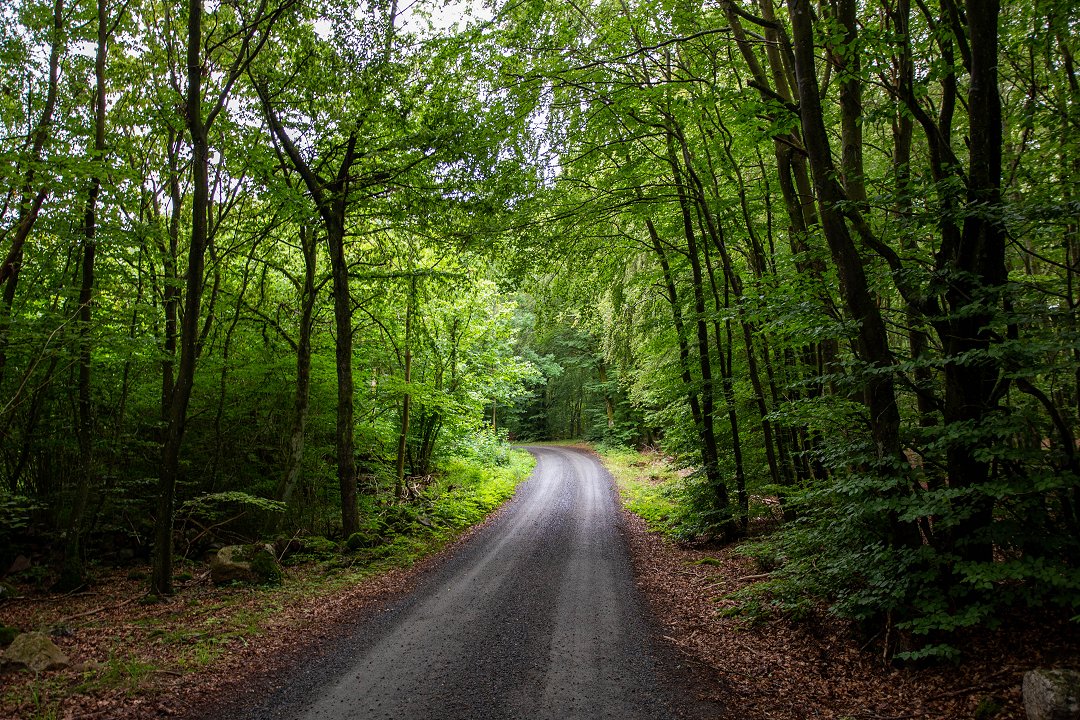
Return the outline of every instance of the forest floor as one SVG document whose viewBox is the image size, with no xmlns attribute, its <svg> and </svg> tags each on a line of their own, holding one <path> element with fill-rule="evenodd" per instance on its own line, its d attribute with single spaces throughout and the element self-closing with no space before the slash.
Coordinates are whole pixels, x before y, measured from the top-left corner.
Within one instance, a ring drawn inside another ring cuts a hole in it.
<svg viewBox="0 0 1080 720">
<path fill-rule="evenodd" d="M 5 578 L 5 584 L 14 584 L 15 596 L 0 600 L 0 627 L 47 631 L 72 664 L 66 669 L 37 674 L 0 663 L 0 720 L 129 720 L 206 715 L 206 710 L 262 693 L 306 653 L 332 639 L 343 626 L 412 590 L 415 580 L 441 562 L 496 516 L 501 503 L 513 495 L 515 485 L 529 475 L 534 461 L 527 453 L 514 453 L 508 468 L 475 470 L 460 465 L 449 488 L 426 506 L 433 517 L 449 512 L 454 523 L 397 538 L 379 549 L 343 553 L 332 550 L 319 559 L 285 565 L 283 583 L 274 586 L 212 585 L 207 562 L 183 562 L 177 569 L 174 595 L 161 601 L 147 602 L 149 567 L 95 568 L 89 589 L 67 595 L 44 591 L 45 565 L 35 566 L 21 576 Z"/>
<path fill-rule="evenodd" d="M 286 579 L 279 587 L 213 586 L 205 574 L 177 584 L 177 593 L 166 601 L 144 604 L 147 581 L 124 569 L 100 573 L 92 591 L 66 595 L 38 593 L 22 585 L 23 601 L 0 603 L 0 624 L 24 628 L 45 628 L 73 664 L 68 669 L 36 675 L 7 666 L 0 670 L 0 720 L 129 720 L 200 715 L 204 708 L 255 691 L 247 687 L 247 679 L 274 676 L 312 646 L 333 638 L 337 627 L 369 609 L 409 591 L 414 580 L 442 558 L 444 552 L 407 567 L 328 568 L 312 564 L 285 568 Z"/>
<path fill-rule="evenodd" d="M 806 720 L 813 718 L 888 720 L 1014 720 L 1025 719 L 1021 690 L 1023 672 L 1041 667 L 1080 668 L 1080 632 L 1066 618 L 1002 617 L 1002 627 L 994 632 L 981 632 L 958 638 L 961 660 L 954 664 L 907 668 L 884 664 L 877 639 L 861 637 L 852 625 L 829 615 L 824 607 L 814 609 L 797 622 L 767 607 L 767 603 L 742 602 L 731 595 L 767 577 L 752 559 L 739 555 L 736 547 L 708 548 L 680 545 L 657 532 L 651 532 L 642 518 L 624 509 L 636 575 L 665 641 L 677 647 L 682 664 L 680 679 L 701 699 L 728 709 L 714 720 Z M 615 474 L 624 477 L 628 468 L 642 480 L 657 482 L 671 472 L 662 456 L 654 454 L 620 466 Z"/>
<path fill-rule="evenodd" d="M 625 510 L 625 529 L 639 586 L 652 609 L 661 642 L 671 645 L 679 667 L 674 680 L 720 711 L 714 720 L 806 720 L 812 718 L 887 720 L 967 719 L 1023 720 L 1021 681 L 1024 672 L 1037 667 L 1080 667 L 1080 640 L 1075 626 L 1060 618 L 1004 617 L 1001 630 L 959 638 L 963 661 L 948 666 L 897 667 L 884 664 L 874 642 L 819 608 L 797 622 L 762 605 L 740 604 L 731 594 L 763 579 L 762 569 L 732 548 L 684 547 L 649 529 L 641 518 Z M 37 720 L 85 719 L 116 720 L 196 716 L 221 699 L 265 692 L 265 684 L 248 680 L 278 676 L 312 646 L 334 637 L 340 627 L 410 591 L 418 578 L 438 564 L 474 531 L 469 531 L 447 550 L 409 567 L 304 565 L 286 568 L 287 582 L 275 588 L 213 587 L 203 573 L 179 582 L 177 594 L 165 602 L 143 604 L 147 582 L 140 571 L 102 571 L 91 591 L 69 595 L 47 594 L 28 585 L 17 587 L 24 599 L 0 603 L 0 624 L 24 628 L 47 628 L 74 665 L 65 670 L 37 675 L 0 668 L 0 719 Z M 647 456 L 632 465 L 643 478 L 660 478 L 667 470 L 660 456 Z"/>
</svg>

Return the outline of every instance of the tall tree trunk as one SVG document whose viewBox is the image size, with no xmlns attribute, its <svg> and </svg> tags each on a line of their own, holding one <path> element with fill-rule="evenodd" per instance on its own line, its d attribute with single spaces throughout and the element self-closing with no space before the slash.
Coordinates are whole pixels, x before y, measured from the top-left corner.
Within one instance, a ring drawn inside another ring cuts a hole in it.
<svg viewBox="0 0 1080 720">
<path fill-rule="evenodd" d="M 817 194 L 821 223 L 840 282 L 840 290 L 850 317 L 860 323 L 855 347 L 870 371 L 863 383 L 863 402 L 866 407 L 875 454 L 874 469 L 881 475 L 895 477 L 895 485 L 888 493 L 906 494 L 911 491 L 899 470 L 907 463 L 900 444 L 900 417 L 896 399 L 893 376 L 889 369 L 893 363 L 885 324 L 869 288 L 862 263 L 840 208 L 846 197 L 836 178 L 836 170 L 832 162 L 815 69 L 815 56 L 809 0 L 788 0 L 793 36 L 802 129 Z M 894 511 L 888 514 L 888 541 L 894 545 L 912 547 L 922 544 L 917 528 L 913 523 L 900 520 Z"/>
<path fill-rule="evenodd" d="M 978 362 L 963 362 L 959 359 L 986 352 L 993 342 L 989 326 L 994 316 L 990 308 L 999 306 L 1007 276 L 1005 262 L 1005 233 L 999 218 L 1002 146 L 1001 102 L 998 89 L 998 0 L 969 0 L 967 5 L 968 37 L 971 61 L 968 100 L 970 131 L 967 200 L 970 206 L 984 209 L 966 214 L 959 244 L 943 243 L 940 255 L 951 278 L 945 297 L 951 316 L 944 322 L 945 377 L 944 422 L 949 425 L 970 426 L 984 422 L 1002 395 L 998 363 L 985 358 Z M 977 487 L 986 482 L 990 464 L 980 457 L 979 444 L 971 438 L 952 443 L 947 450 L 947 465 L 950 487 L 972 489 L 966 516 L 958 523 L 952 536 L 956 551 L 965 559 L 989 562 L 992 558 L 992 545 L 987 532 L 992 519 L 993 499 Z"/>
<path fill-rule="evenodd" d="M 296 347 L 296 378 L 292 418 L 285 472 L 278 488 L 277 498 L 287 506 L 291 501 L 301 475 L 310 402 L 311 364 L 311 342 L 314 306 L 316 299 L 315 281 L 317 268 L 317 247 L 314 233 L 306 228 L 300 227 L 300 242 L 305 264 L 304 280 L 301 295 L 301 314 Z"/>
<path fill-rule="evenodd" d="M 651 219 L 645 219 L 654 252 L 660 264 L 669 303 L 671 307 L 679 352 L 679 361 L 680 373 L 695 426 L 700 434 L 702 421 L 702 413 L 698 395 L 695 389 L 689 359 L 689 345 L 681 305 L 670 264 L 658 233 Z"/>
<path fill-rule="evenodd" d="M 209 491 L 214 492 L 218 486 L 218 476 L 222 462 L 227 458 L 227 451 L 222 435 L 222 425 L 228 389 L 229 364 L 233 337 L 240 320 L 243 302 L 250 280 L 251 263 L 257 245 L 253 244 L 246 259 L 242 274 L 240 290 L 235 302 L 232 317 L 226 330 L 222 345 L 222 363 L 218 385 L 218 396 L 213 423 L 214 433 L 214 447 L 209 475 Z M 213 312 L 213 294 L 209 303 L 208 312 Z M 216 259 L 211 247 L 212 260 Z"/>
<path fill-rule="evenodd" d="M 158 496 L 151 592 L 163 596 L 172 594 L 172 540 L 175 490 L 179 472 L 179 454 L 186 425 L 187 411 L 193 386 L 199 334 L 205 253 L 208 239 L 209 175 L 209 145 L 202 103 L 202 0 L 189 0 L 187 51 L 188 82 L 186 102 L 187 125 L 192 144 L 192 223 L 185 282 L 184 314 L 180 329 L 180 360 L 168 405 L 167 424 L 163 446 Z"/>
<path fill-rule="evenodd" d="M 93 455 L 94 423 L 92 397 L 92 344 L 90 336 L 91 329 L 97 238 L 97 208 L 105 150 L 106 98 L 105 70 L 108 38 L 106 0 L 97 0 L 97 46 L 95 59 L 94 140 L 90 161 L 97 165 L 88 192 L 84 216 L 84 236 L 78 316 L 79 368 L 76 434 L 79 451 L 79 464 L 76 488 L 67 524 L 63 566 L 57 585 L 61 591 L 72 591 L 85 583 L 84 560 L 82 556 L 82 538 L 85 515 L 93 473 Z"/>
<path fill-rule="evenodd" d="M 841 51 L 834 49 L 833 54 L 841 77 L 840 88 L 842 167 L 845 191 L 849 200 L 864 204 L 867 198 L 864 181 L 862 125 L 862 95 L 861 66 L 858 39 L 856 10 L 857 0 L 837 0 L 838 19 L 843 30 Z"/>
<path fill-rule="evenodd" d="M 344 197 L 340 203 L 341 213 L 333 212 L 327 221 L 326 228 L 330 253 L 334 303 L 336 368 L 338 384 L 337 401 L 337 468 L 342 517 L 343 534 L 347 538 L 359 530 L 359 518 L 357 502 L 354 433 L 354 402 L 352 304 L 347 260 L 344 251 Z"/>
<path fill-rule="evenodd" d="M 410 282 L 406 309 L 403 369 L 404 375 L 405 391 L 402 401 L 402 411 L 396 463 L 396 474 L 399 497 L 406 498 L 405 473 L 405 457 L 409 431 L 411 404 L 411 393 L 409 387 L 411 381 L 412 359 L 412 328 L 416 290 L 416 278 L 412 271 L 410 249 Z M 493 412 L 493 430 L 494 428 L 494 410 Z"/>
<path fill-rule="evenodd" d="M 900 417 L 896 403 L 893 379 L 889 373 L 880 371 L 892 365 L 892 361 L 885 324 L 870 291 L 861 260 L 839 206 L 847 199 L 836 180 L 836 172 L 832 162 L 816 76 L 812 25 L 809 0 L 787 0 L 791 17 L 803 136 L 812 170 L 822 227 L 838 272 L 842 295 L 852 318 L 860 323 L 857 344 L 861 358 L 876 370 L 865 382 L 863 397 L 871 419 L 871 431 L 879 461 L 886 467 L 902 460 L 899 436 Z"/>
<path fill-rule="evenodd" d="M 671 168 L 679 206 L 691 269 L 699 369 L 702 383 L 701 394 L 701 432 L 703 468 L 714 495 L 716 511 L 723 513 L 730 509 L 730 500 L 727 486 L 720 474 L 718 446 L 715 433 L 714 394 L 708 325 L 704 296 L 704 280 L 701 264 L 701 258 L 693 223 L 688 186 L 677 155 L 675 133 L 669 129 L 667 133 L 668 161 Z M 724 533 L 729 539 L 736 534 L 734 518 L 729 517 L 721 524 Z"/>
<path fill-rule="evenodd" d="M 335 328 L 335 353 L 337 380 L 337 424 L 336 457 L 343 532 L 346 538 L 357 532 L 359 527 L 354 431 L 354 402 L 352 304 L 348 263 L 345 251 L 345 224 L 350 198 L 349 179 L 356 160 L 357 132 L 351 133 L 346 140 L 342 159 L 335 176 L 328 180 L 318 176 L 302 156 L 275 112 L 266 87 L 256 81 L 255 86 L 272 132 L 281 145 L 292 164 L 302 178 L 323 222 L 330 256 Z"/>
<path fill-rule="evenodd" d="M 23 180 L 23 188 L 18 219 L 14 228 L 11 245 L 3 262 L 0 266 L 0 284 L 7 282 L 18 274 L 23 259 L 25 242 L 33 229 L 42 207 L 50 192 L 48 183 L 35 183 L 36 167 L 41 161 L 44 148 L 50 136 L 57 101 L 60 72 L 60 60 L 65 44 L 64 11 L 64 0 L 54 0 L 53 6 L 49 64 L 49 78 L 44 108 L 30 136 L 30 147 L 27 159 L 27 167 Z M 42 185 L 35 189 L 35 184 Z"/>
<path fill-rule="evenodd" d="M 607 429 L 612 430 L 615 425 L 615 409 L 612 395 L 608 386 L 609 382 L 606 363 L 601 359 L 598 365 L 598 379 L 603 388 Z"/>
<path fill-rule="evenodd" d="M 169 406 L 173 395 L 175 381 L 177 344 L 179 332 L 179 307 L 181 300 L 179 268 L 179 238 L 184 204 L 180 176 L 180 135 L 170 129 L 167 141 L 168 167 L 168 183 L 171 207 L 167 228 L 168 246 L 162 246 L 164 282 L 162 293 L 165 318 L 164 343 L 161 365 L 161 415 L 163 423 L 168 423 Z"/>
</svg>

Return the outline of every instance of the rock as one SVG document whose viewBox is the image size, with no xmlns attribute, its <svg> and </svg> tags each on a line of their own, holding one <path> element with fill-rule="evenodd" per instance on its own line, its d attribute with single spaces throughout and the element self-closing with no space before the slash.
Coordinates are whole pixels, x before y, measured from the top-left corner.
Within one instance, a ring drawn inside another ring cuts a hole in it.
<svg viewBox="0 0 1080 720">
<path fill-rule="evenodd" d="M 67 657 L 49 638 L 45 633 L 39 632 L 21 633 L 3 653 L 3 662 L 25 666 L 35 672 L 63 669 L 69 666 L 69 661 Z"/>
<path fill-rule="evenodd" d="M 1039 669 L 1025 673 L 1023 681 L 1023 697 L 1028 720 L 1080 720 L 1080 672 L 1061 669 Z"/>
<path fill-rule="evenodd" d="M 222 547 L 213 557 L 210 569 L 211 579 L 217 586 L 232 582 L 259 583 L 267 584 L 280 582 L 282 573 L 271 545 L 235 545 Z"/>
<path fill-rule="evenodd" d="M 26 557 L 22 555 L 18 555 L 15 559 L 7 571 L 6 575 L 12 575 L 23 572 L 29 569 L 32 565 L 31 561 Z"/>
</svg>

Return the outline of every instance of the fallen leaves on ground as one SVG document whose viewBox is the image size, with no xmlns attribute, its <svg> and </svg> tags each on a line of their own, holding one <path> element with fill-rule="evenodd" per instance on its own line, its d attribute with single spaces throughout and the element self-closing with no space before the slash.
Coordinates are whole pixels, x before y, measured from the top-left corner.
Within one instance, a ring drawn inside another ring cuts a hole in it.
<svg viewBox="0 0 1080 720">
<path fill-rule="evenodd" d="M 1025 719 L 1021 691 L 1022 673 L 1038 667 L 1080 667 L 1080 647 L 1075 628 L 1064 619 L 1012 618 L 997 632 L 974 633 L 959 640 L 964 660 L 959 664 L 905 669 L 885 664 L 869 639 L 857 637 L 851 625 L 818 610 L 799 623 L 775 613 L 725 616 L 722 611 L 736 604 L 726 596 L 764 578 L 752 560 L 735 554 L 732 547 L 710 550 L 680 547 L 662 535 L 648 531 L 643 520 L 624 509 L 624 525 L 639 585 L 650 605 L 664 643 L 673 647 L 680 666 L 678 681 L 688 682 L 696 698 L 718 709 L 712 720 L 806 720 L 813 718 L 888 720 L 971 719 L 980 703 L 992 697 L 1003 706 L 993 720 Z"/>
<path fill-rule="evenodd" d="M 37 675 L 8 666 L 0 668 L 0 720 L 55 718 L 59 720 L 142 720 L 146 718 L 189 718 L 222 717 L 223 705 L 242 707 L 246 699 L 263 699 L 295 661 L 337 635 L 340 629 L 375 608 L 390 603 L 409 591 L 416 577 L 439 562 L 494 516 L 490 516 L 443 551 L 408 568 L 392 568 L 365 576 L 345 568 L 329 572 L 315 564 L 286 569 L 286 581 L 278 588 L 236 586 L 216 588 L 204 577 L 177 583 L 177 594 L 163 602 L 144 604 L 147 580 L 129 577 L 129 570 L 111 570 L 99 576 L 92 591 L 67 595 L 50 594 L 23 587 L 21 597 L 0 603 L 0 625 L 45 630 L 73 662 L 69 669 Z"/>
</svg>

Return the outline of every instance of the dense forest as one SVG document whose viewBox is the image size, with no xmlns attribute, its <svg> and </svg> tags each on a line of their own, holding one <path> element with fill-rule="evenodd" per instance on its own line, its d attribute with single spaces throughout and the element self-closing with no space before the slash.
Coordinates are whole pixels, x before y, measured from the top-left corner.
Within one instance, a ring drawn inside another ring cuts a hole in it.
<svg viewBox="0 0 1080 720">
<path fill-rule="evenodd" d="M 0 567 L 30 548 L 50 547 L 55 588 L 79 588 L 90 564 L 124 551 L 153 559 L 152 593 L 171 593 L 176 548 L 195 524 L 248 511 L 233 529 L 260 536 L 305 532 L 347 539 L 384 504 L 405 503 L 454 456 L 495 463 L 509 440 L 583 438 L 611 445 L 658 445 L 689 469 L 678 489 L 676 531 L 690 541 L 741 542 L 783 581 L 772 588 L 791 604 L 822 597 L 839 613 L 885 629 L 885 642 L 910 656 L 950 654 L 949 631 L 994 623 L 1002 607 L 1048 607 L 1080 613 L 1080 327 L 1080 79 L 1080 10 L 1071 1 L 786 0 L 511 2 L 445 9 L 385 0 L 190 0 L 18 0 L 0 8 L 0 434 Z"/>
</svg>

